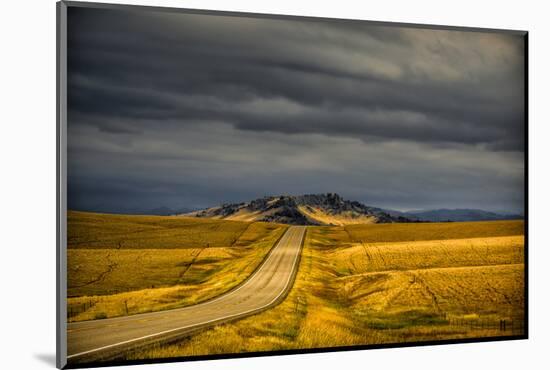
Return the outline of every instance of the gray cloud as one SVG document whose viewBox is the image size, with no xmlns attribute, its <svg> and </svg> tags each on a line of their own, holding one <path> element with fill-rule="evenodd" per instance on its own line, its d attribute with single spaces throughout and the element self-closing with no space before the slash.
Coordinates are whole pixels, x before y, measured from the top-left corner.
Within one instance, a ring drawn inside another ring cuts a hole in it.
<svg viewBox="0 0 550 370">
<path fill-rule="evenodd" d="M 523 38 L 517 35 L 383 27 L 362 23 L 268 19 L 69 8 L 69 201 L 74 207 L 130 209 L 139 201 L 144 208 L 162 205 L 200 207 L 223 201 L 242 200 L 266 194 L 334 191 L 369 204 L 400 208 L 467 207 L 520 210 L 523 206 L 524 94 Z"/>
</svg>

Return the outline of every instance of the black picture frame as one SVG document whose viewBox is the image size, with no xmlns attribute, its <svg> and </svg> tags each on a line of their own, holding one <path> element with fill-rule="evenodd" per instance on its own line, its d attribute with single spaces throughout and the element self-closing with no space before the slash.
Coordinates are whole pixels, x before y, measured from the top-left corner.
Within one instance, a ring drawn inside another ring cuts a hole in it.
<svg viewBox="0 0 550 370">
<path fill-rule="evenodd" d="M 57 351 L 56 355 L 58 368 L 81 368 L 194 361 L 271 356 L 328 352 L 352 351 L 371 349 L 411 347 L 515 340 L 524 340 L 529 338 L 529 209 L 529 170 L 528 77 L 528 57 L 529 31 L 449 26 L 345 19 L 326 18 L 209 10 L 100 3 L 69 1 L 59 1 L 57 5 L 57 110 L 57 190 L 57 212 L 56 216 L 57 240 L 56 270 L 57 276 L 57 308 L 56 312 L 57 334 Z M 524 108 L 524 235 L 525 239 L 524 250 L 524 334 L 520 335 L 425 341 L 400 343 L 360 345 L 336 347 L 279 350 L 267 352 L 254 352 L 221 354 L 142 360 L 117 360 L 79 365 L 67 365 L 67 306 L 67 154 L 67 8 L 78 7 L 83 8 L 162 12 L 235 17 L 250 17 L 260 19 L 274 19 L 353 23 L 357 22 L 374 25 L 441 30 L 451 30 L 521 35 L 524 40 Z"/>
</svg>

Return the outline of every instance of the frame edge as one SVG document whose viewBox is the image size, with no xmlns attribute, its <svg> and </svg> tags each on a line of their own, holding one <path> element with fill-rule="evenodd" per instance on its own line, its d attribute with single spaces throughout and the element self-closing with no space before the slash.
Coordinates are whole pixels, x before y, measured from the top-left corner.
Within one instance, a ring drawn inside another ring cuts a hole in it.
<svg viewBox="0 0 550 370">
<path fill-rule="evenodd" d="M 358 22 L 375 26 L 386 26 L 427 29 L 468 32 L 507 33 L 521 36 L 526 34 L 529 30 L 509 29 L 502 29 L 485 27 L 467 26 L 459 26 L 424 23 L 413 23 L 394 21 L 383 21 L 353 18 L 342 18 L 322 16 L 315 15 L 311 16 L 305 16 L 294 14 L 266 13 L 262 13 L 250 11 L 236 11 L 198 8 L 190 8 L 166 6 L 145 5 L 98 2 L 86 2 L 75 0 L 60 0 L 68 6 L 75 7 L 103 9 L 118 10 L 138 10 L 175 13 L 180 13 L 204 15 L 257 18 L 264 19 L 286 20 L 290 19 L 307 21 L 354 22 Z"/>
<path fill-rule="evenodd" d="M 67 194 L 66 171 L 67 119 L 66 114 L 67 108 L 67 5 L 64 1 L 58 1 L 56 5 L 56 129 L 56 290 L 57 294 L 56 301 L 56 368 L 63 369 L 67 363 L 67 328 L 66 317 L 67 309 L 66 305 L 67 287 L 66 282 L 67 278 L 66 247 L 66 210 Z"/>
</svg>

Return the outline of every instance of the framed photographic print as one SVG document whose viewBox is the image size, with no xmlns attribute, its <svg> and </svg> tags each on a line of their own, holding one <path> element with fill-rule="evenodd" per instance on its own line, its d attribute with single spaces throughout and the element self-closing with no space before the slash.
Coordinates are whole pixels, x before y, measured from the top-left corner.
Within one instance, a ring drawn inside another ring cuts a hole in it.
<svg viewBox="0 0 550 370">
<path fill-rule="evenodd" d="M 58 260 L 57 367 L 68 368 L 219 358 L 520 339 L 527 339 L 527 32 L 456 27 L 60 1 L 58 5 Z"/>
</svg>

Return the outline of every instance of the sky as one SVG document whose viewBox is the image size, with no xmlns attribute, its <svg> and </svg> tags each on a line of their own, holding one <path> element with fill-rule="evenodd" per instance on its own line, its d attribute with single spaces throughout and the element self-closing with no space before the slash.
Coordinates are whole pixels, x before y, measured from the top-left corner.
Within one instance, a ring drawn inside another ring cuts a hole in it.
<svg viewBox="0 0 550 370">
<path fill-rule="evenodd" d="M 524 44 L 522 36 L 510 33 L 472 32 L 383 26 L 374 23 L 295 18 L 275 19 L 125 10 L 112 10 L 70 7 L 68 13 L 68 208 L 108 212 L 138 212 L 159 207 L 198 209 L 225 203 L 250 200 L 267 195 L 324 193 L 332 192 L 367 205 L 400 210 L 447 208 L 474 208 L 495 211 L 522 212 L 524 205 Z"/>
</svg>

